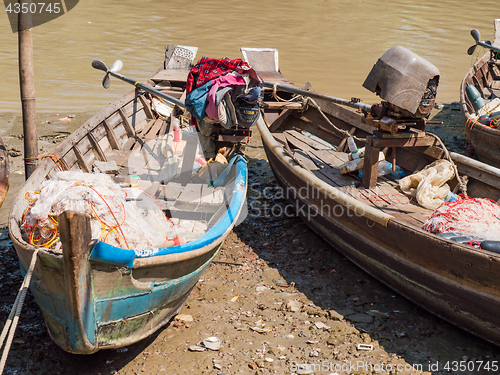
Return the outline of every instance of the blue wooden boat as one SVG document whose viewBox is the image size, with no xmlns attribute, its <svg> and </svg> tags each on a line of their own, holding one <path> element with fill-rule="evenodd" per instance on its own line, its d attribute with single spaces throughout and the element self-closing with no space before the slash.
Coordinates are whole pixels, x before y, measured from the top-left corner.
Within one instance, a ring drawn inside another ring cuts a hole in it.
<svg viewBox="0 0 500 375">
<path fill-rule="evenodd" d="M 9 221 L 9 232 L 19 258 L 22 273 L 26 273 L 34 253 L 37 258 L 31 281 L 30 288 L 41 310 L 50 336 L 63 350 L 78 354 L 89 354 L 105 348 L 115 348 L 133 344 L 150 335 L 169 322 L 185 303 L 198 280 L 217 254 L 224 240 L 246 208 L 247 168 L 245 159 L 234 151 L 238 146 L 226 147 L 224 155 L 228 162 L 212 188 L 200 179 L 200 174 L 193 174 L 186 180 L 186 169 L 179 164 L 179 175 L 160 179 L 161 171 L 147 156 L 143 159 L 133 155 L 152 153 L 148 146 L 154 140 L 167 138 L 174 131 L 172 123 L 179 108 L 171 106 L 172 114 L 168 116 L 158 109 L 158 98 L 136 88 L 95 115 L 74 132 L 49 155 L 44 158 L 20 191 L 13 205 Z M 124 186 L 142 183 L 148 196 L 153 196 L 169 219 L 181 227 L 185 223 L 199 227 L 185 237 L 185 242 L 170 242 L 168 246 L 156 246 L 140 249 L 130 249 L 112 245 L 92 237 L 90 215 L 66 210 L 56 218 L 60 240 L 49 246 L 44 246 L 29 236 L 23 227 L 24 217 L 32 204 L 24 196 L 37 190 L 42 183 L 58 175 L 60 169 L 90 173 L 114 162 L 118 169 L 110 174 Z M 197 48 L 179 46 L 168 46 L 165 62 L 147 84 L 180 99 L 183 94 L 188 73 Z M 185 147 L 180 159 L 192 164 L 190 147 Z"/>
</svg>

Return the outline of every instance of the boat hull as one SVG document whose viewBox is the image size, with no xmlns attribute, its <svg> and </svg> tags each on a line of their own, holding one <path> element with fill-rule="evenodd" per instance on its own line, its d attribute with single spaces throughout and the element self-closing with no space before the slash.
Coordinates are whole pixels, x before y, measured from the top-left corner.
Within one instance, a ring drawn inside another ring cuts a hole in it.
<svg viewBox="0 0 500 375">
<path fill-rule="evenodd" d="M 474 124 L 471 129 L 468 130 L 468 138 L 473 148 L 478 159 L 483 162 L 496 167 L 500 167 L 500 130 L 488 127 L 482 124 Z M 468 117 L 467 115 L 464 118 L 466 122 Z"/>
<path fill-rule="evenodd" d="M 496 287 L 498 274 L 500 270 L 498 261 L 491 263 L 488 256 L 470 249 L 465 250 L 463 245 L 453 243 L 415 227 L 389 219 L 386 224 L 372 220 L 366 215 L 362 206 L 350 206 L 340 202 L 331 194 L 325 194 L 325 190 L 317 187 L 321 182 L 315 181 L 315 175 L 302 171 L 297 174 L 297 167 L 291 159 L 287 159 L 283 150 L 269 138 L 270 134 L 263 137 L 263 143 L 270 165 L 279 184 L 287 192 L 283 193 L 295 207 L 298 214 L 306 224 L 345 256 L 375 278 L 422 307 L 448 321 L 495 344 L 500 344 L 500 318 L 497 313 L 500 306 L 500 294 Z M 259 124 L 260 133 L 265 133 L 264 124 Z"/>
<path fill-rule="evenodd" d="M 246 161 L 242 159 L 234 163 L 236 177 L 230 186 L 234 190 L 226 211 L 204 236 L 192 242 L 168 248 L 150 249 L 152 255 L 133 259 L 131 265 L 124 256 L 116 257 L 122 261 L 100 259 L 99 254 L 113 251 L 112 246 L 98 242 L 90 246 L 82 246 L 86 252 L 75 251 L 75 255 L 65 256 L 70 250 L 66 249 L 62 256 L 43 251 L 37 253 L 37 262 L 32 277 L 30 288 L 41 310 L 51 337 L 63 350 L 76 354 L 90 354 L 102 349 L 123 347 L 139 341 L 149 336 L 167 323 L 183 306 L 200 277 L 216 256 L 225 239 L 237 222 L 245 204 L 247 177 Z M 22 273 L 26 273 L 35 250 L 19 239 L 18 224 L 11 222 L 11 237 L 19 259 Z M 73 227 L 70 232 L 81 233 L 84 226 L 73 218 L 66 224 Z M 83 240 L 76 234 L 69 242 L 90 243 L 82 233 Z M 114 248 L 115 252 L 123 251 L 129 254 L 128 250 Z M 70 280 L 72 274 L 76 274 L 75 281 Z M 59 219 L 59 226 L 63 227 L 61 218 L 66 212 Z M 81 215 L 81 221 L 89 218 Z"/>
<path fill-rule="evenodd" d="M 217 255 L 222 243 L 221 241 L 202 256 L 187 261 L 151 267 L 146 270 L 136 270 L 95 263 L 91 265 L 90 290 L 81 315 L 73 316 L 71 312 L 73 306 L 68 303 L 68 292 L 64 278 L 65 270 L 63 257 L 56 258 L 40 255 L 36 269 L 29 289 L 39 305 L 50 336 L 63 350 L 76 354 L 90 354 L 102 349 L 118 348 L 135 343 L 151 335 L 171 320 L 183 306 L 202 274 Z M 21 266 L 23 273 L 29 264 L 30 256 L 22 246 L 16 245 L 16 250 L 21 262 Z M 192 269 L 191 272 L 179 275 L 178 269 Z M 162 275 L 161 279 L 149 277 L 144 273 Z M 82 329 L 79 328 L 81 319 L 83 322 Z"/>
</svg>

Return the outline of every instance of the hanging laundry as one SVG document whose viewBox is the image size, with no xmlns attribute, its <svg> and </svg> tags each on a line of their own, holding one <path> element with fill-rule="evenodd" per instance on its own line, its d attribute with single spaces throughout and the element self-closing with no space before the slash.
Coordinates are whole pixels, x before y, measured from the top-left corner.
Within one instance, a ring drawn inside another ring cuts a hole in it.
<svg viewBox="0 0 500 375">
<path fill-rule="evenodd" d="M 249 79 L 242 76 L 238 76 L 230 74 L 220 77 L 212 81 L 213 83 L 208 93 L 207 100 L 206 115 L 213 120 L 217 120 L 218 118 L 216 103 L 216 95 L 218 90 L 227 86 L 240 86 L 245 85 L 245 86 L 249 83 Z"/>
<path fill-rule="evenodd" d="M 197 121 L 218 122 L 227 129 L 237 125 L 248 127 L 252 125 L 258 117 L 260 96 L 262 91 L 262 81 L 251 67 L 241 59 L 230 60 L 225 57 L 221 59 L 215 59 L 204 57 L 191 69 L 188 75 L 186 90 L 187 94 L 185 102 L 188 110 L 192 115 L 192 124 L 197 126 Z"/>
</svg>

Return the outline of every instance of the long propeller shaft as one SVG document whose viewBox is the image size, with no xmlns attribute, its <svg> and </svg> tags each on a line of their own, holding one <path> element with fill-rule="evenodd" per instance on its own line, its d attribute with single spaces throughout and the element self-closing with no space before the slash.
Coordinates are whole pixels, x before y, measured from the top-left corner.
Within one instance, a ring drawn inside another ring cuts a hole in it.
<svg viewBox="0 0 500 375">
<path fill-rule="evenodd" d="M 347 106 L 358 109 L 362 111 L 371 111 L 371 105 L 366 104 L 352 101 L 327 95 L 321 94 L 315 92 L 299 89 L 294 87 L 281 85 L 268 82 L 263 82 L 264 86 L 274 88 L 275 86 L 279 90 L 295 94 L 306 96 L 313 98 L 323 99 L 342 105 Z"/>
<path fill-rule="evenodd" d="M 166 94 L 149 86 L 127 77 L 117 73 L 123 66 L 123 64 L 119 59 L 108 69 L 106 65 L 102 61 L 98 60 L 94 60 L 92 63 L 92 67 L 99 70 L 106 72 L 105 76 L 102 83 L 103 87 L 107 89 L 110 87 L 109 75 L 110 75 L 123 81 L 155 95 L 170 102 L 183 108 L 187 108 L 184 102 L 176 98 Z"/>
<path fill-rule="evenodd" d="M 109 74 L 121 80 L 137 87 L 143 90 L 151 93 L 166 100 L 179 106 L 183 108 L 187 108 L 184 102 L 178 99 L 164 93 L 149 86 L 117 73 L 109 72 Z"/>
</svg>

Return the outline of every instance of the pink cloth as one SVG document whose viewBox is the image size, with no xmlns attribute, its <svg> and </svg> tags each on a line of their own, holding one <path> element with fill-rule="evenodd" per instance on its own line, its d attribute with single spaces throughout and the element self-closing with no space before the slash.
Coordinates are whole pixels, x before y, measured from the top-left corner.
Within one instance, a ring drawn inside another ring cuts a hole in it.
<svg viewBox="0 0 500 375">
<path fill-rule="evenodd" d="M 206 114 L 210 119 L 214 120 L 218 120 L 218 113 L 216 105 L 216 94 L 219 88 L 222 88 L 231 85 L 246 85 L 245 77 L 239 76 L 230 75 L 226 75 L 213 80 L 213 84 L 209 91 L 206 99 L 208 103 L 206 109 Z"/>
</svg>

